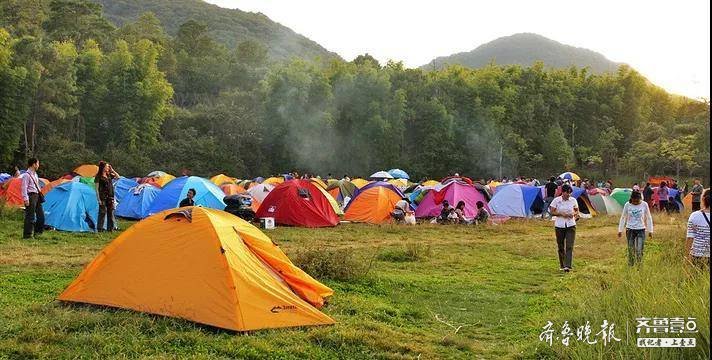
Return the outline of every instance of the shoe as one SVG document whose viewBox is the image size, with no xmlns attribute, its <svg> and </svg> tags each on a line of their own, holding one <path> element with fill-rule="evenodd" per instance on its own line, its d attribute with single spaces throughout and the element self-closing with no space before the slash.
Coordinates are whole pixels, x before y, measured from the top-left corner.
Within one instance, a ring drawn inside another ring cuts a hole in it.
<svg viewBox="0 0 712 360">
<path fill-rule="evenodd" d="M 561 267 L 560 269 L 559 267 L 559 271 L 563 271 L 561 272 L 565 271 L 565 268 Z"/>
<path fill-rule="evenodd" d="M 571 269 L 567 267 L 565 267 L 564 270 L 564 272 L 568 272 L 566 273 L 570 272 Z"/>
</svg>

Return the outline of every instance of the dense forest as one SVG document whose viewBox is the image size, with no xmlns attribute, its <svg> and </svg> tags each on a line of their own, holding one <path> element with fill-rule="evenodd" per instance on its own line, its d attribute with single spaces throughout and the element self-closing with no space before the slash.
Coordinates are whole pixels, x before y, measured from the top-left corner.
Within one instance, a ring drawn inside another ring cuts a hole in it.
<svg viewBox="0 0 712 360">
<path fill-rule="evenodd" d="M 610 73 L 596 74 L 585 68 L 552 69 L 540 63 L 470 69 L 454 65 L 438 71 L 405 68 L 399 61 L 382 64 L 367 54 L 348 62 L 337 59 L 326 61 L 272 58 L 265 43 L 247 39 L 230 48 L 213 38 L 203 18 L 186 20 L 171 37 L 154 14 L 148 12 L 118 28 L 103 16 L 100 5 L 83 0 L 0 0 L 0 168 L 6 172 L 29 156 L 37 156 L 43 161 L 43 174 L 53 178 L 81 163 L 107 159 L 123 174 L 142 176 L 155 169 L 178 173 L 185 167 L 202 176 L 221 172 L 243 178 L 289 171 L 367 176 L 373 171 L 397 167 L 405 169 L 415 177 L 439 177 L 455 171 L 478 177 L 527 175 L 545 176 L 571 169 L 593 176 L 661 174 L 708 176 L 710 154 L 709 103 L 671 95 L 625 65 Z"/>
</svg>

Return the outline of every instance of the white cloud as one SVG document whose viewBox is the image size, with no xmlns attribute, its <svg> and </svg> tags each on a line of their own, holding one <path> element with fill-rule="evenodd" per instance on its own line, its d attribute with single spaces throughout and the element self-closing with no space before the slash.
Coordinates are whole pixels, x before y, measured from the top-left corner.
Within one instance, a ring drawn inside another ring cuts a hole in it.
<svg viewBox="0 0 712 360">
<path fill-rule="evenodd" d="M 563 43 L 597 51 L 614 61 L 628 63 L 658 85 L 672 92 L 693 97 L 710 97 L 710 2 L 701 0 L 667 1 L 573 1 L 557 0 L 545 1 L 509 0 L 492 2 L 444 0 L 434 1 L 417 1 L 395 0 L 386 1 L 366 0 L 348 2 L 321 0 L 296 1 L 278 0 L 207 0 L 219 6 L 263 13 L 272 19 L 315 41 L 348 60 L 367 52 L 381 61 L 391 59 L 401 61 L 411 67 L 423 65 L 436 57 L 472 49 L 495 38 L 521 32 L 534 32 Z"/>
</svg>

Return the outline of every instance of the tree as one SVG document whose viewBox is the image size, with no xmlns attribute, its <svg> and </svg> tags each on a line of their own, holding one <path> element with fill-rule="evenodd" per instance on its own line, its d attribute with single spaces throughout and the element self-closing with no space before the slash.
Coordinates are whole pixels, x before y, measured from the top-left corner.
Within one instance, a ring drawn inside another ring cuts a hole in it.
<svg viewBox="0 0 712 360">
<path fill-rule="evenodd" d="M 29 111 L 27 98 L 24 91 L 27 85 L 28 72 L 24 67 L 13 65 L 13 40 L 8 32 L 0 27 L 0 120 L 0 161 L 0 165 L 7 166 L 12 162 L 14 154 L 20 143 L 24 121 Z"/>
<path fill-rule="evenodd" d="M 554 123 L 548 128 L 542 148 L 542 154 L 546 162 L 546 168 L 551 173 L 555 173 L 563 169 L 569 170 L 573 164 L 573 152 L 566 138 L 562 129 L 558 123 Z"/>
<path fill-rule="evenodd" d="M 44 24 L 44 28 L 48 36 L 52 40 L 62 42 L 72 42 L 81 48 L 87 40 L 92 39 L 106 47 L 111 43 L 111 39 L 114 28 L 101 14 L 101 6 L 86 0 L 51 0 L 49 7 L 49 15 L 47 20 Z"/>
</svg>

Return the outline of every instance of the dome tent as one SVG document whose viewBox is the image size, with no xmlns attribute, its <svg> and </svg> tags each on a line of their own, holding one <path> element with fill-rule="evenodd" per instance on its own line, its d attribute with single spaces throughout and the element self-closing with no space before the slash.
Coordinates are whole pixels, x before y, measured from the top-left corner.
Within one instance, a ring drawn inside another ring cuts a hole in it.
<svg viewBox="0 0 712 360">
<path fill-rule="evenodd" d="M 108 306 L 179 318 L 221 328 L 240 331 L 298 326 L 333 324 L 334 320 L 318 310 L 324 303 L 324 298 L 333 294 L 332 290 L 312 278 L 294 265 L 272 241 L 254 226 L 226 212 L 195 206 L 161 212 L 135 224 L 106 246 L 70 285 L 58 296 L 58 300 Z"/>
</svg>

